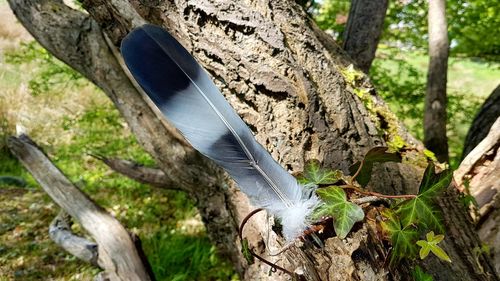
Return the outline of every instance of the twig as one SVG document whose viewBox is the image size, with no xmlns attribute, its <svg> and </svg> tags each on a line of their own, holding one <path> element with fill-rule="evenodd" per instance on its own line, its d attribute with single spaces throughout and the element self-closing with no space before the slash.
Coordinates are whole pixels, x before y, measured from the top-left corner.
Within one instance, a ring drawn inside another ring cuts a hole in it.
<svg viewBox="0 0 500 281">
<path fill-rule="evenodd" d="M 371 191 L 365 191 L 353 185 L 342 185 L 339 187 L 346 189 L 351 189 L 358 193 L 365 195 L 372 196 L 374 196 L 382 198 L 397 199 L 410 199 L 415 198 L 418 196 L 413 194 L 401 195 L 387 195 Z"/>
<path fill-rule="evenodd" d="M 159 169 L 147 167 L 135 162 L 128 160 L 116 158 L 108 158 L 102 155 L 97 154 L 89 153 L 89 155 L 101 161 L 114 171 L 136 181 L 160 188 L 165 189 L 180 191 L 186 192 L 187 190 L 177 187 L 172 187 L 176 185 L 166 173 Z"/>
<path fill-rule="evenodd" d="M 351 177 L 350 181 L 350 185 L 353 185 L 353 180 L 356 179 L 356 178 L 359 174 L 361 171 L 365 161 L 364 158 L 360 163 L 360 164 L 355 174 Z"/>
<path fill-rule="evenodd" d="M 267 260 L 253 252 L 249 247 L 248 250 L 250 254 L 264 263 L 272 267 L 272 268 L 276 270 L 277 269 L 282 271 L 288 274 L 289 274 L 293 279 L 295 275 L 291 272 L 286 269 L 275 264 Z M 250 218 L 259 212 L 265 210 L 262 208 L 258 208 L 249 213 L 242 221 L 240 225 L 238 234 L 239 234 L 240 241 L 243 245 L 243 233 L 244 227 Z"/>
<path fill-rule="evenodd" d="M 383 200 L 384 201 L 388 201 L 383 199 L 385 199 L 386 198 L 381 198 L 377 196 L 366 196 L 368 197 L 357 198 L 352 200 L 352 202 L 358 205 L 375 202 Z"/>
<path fill-rule="evenodd" d="M 95 266 L 99 266 L 97 262 L 98 258 L 98 245 L 94 242 L 92 242 L 82 237 L 75 235 L 71 230 L 71 217 L 63 210 L 61 210 L 58 215 L 54 218 L 49 227 L 49 235 L 52 240 L 68 252 L 80 259 L 86 262 L 88 262 Z"/>
</svg>

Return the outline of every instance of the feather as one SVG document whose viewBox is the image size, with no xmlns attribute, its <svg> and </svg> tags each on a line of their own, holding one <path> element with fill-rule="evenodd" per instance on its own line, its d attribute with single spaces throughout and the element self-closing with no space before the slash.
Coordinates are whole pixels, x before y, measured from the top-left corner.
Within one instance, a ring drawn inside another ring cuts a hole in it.
<svg viewBox="0 0 500 281">
<path fill-rule="evenodd" d="M 144 25 L 134 30 L 122 40 L 121 51 L 126 64 L 133 76 L 153 102 L 166 117 L 182 134 L 195 149 L 221 166 L 236 182 L 241 190 L 247 195 L 254 206 L 264 208 L 270 213 L 281 219 L 284 237 L 289 241 L 300 235 L 307 225 L 306 219 L 319 202 L 314 192 L 304 190 L 293 176 L 283 169 L 255 139 L 250 130 L 225 99 L 204 70 L 186 50 L 167 32 L 161 28 L 153 25 Z"/>
</svg>

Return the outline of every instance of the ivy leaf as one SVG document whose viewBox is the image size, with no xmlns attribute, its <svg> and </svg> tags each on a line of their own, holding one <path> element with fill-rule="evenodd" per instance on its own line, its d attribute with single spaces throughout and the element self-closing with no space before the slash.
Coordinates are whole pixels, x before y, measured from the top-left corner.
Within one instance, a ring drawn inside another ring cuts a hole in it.
<svg viewBox="0 0 500 281">
<path fill-rule="evenodd" d="M 254 258 L 250 251 L 249 247 L 248 238 L 247 240 L 246 238 L 242 240 L 242 247 L 241 251 L 248 264 L 248 265 L 252 265 L 254 262 Z"/>
<path fill-rule="evenodd" d="M 431 161 L 425 170 L 424 175 L 419 187 L 419 195 L 427 197 L 435 197 L 439 193 L 448 187 L 450 183 L 452 178 L 452 174 L 451 170 L 447 170 L 442 172 L 438 174 L 435 173 L 435 166 Z"/>
<path fill-rule="evenodd" d="M 330 185 L 334 184 L 340 180 L 342 176 L 341 172 L 337 170 L 330 170 L 321 168 L 318 160 L 310 160 L 306 165 L 306 169 L 303 176 L 298 179 L 303 184 L 312 183 L 316 185 Z"/>
<path fill-rule="evenodd" d="M 386 210 L 381 214 L 387 219 L 381 222 L 382 229 L 387 233 L 390 239 L 391 243 L 393 247 L 391 257 L 391 263 L 396 262 L 405 257 L 413 257 L 416 255 L 417 247 L 415 246 L 415 242 L 418 238 L 419 235 L 417 230 L 413 226 L 409 226 L 403 227 L 399 219 L 394 212 L 389 210 Z"/>
<path fill-rule="evenodd" d="M 349 169 L 351 175 L 354 175 L 358 170 L 363 161 L 363 165 L 359 173 L 356 178 L 356 180 L 361 186 L 365 187 L 368 183 L 370 181 L 373 167 L 373 164 L 377 162 L 379 163 L 388 162 L 401 162 L 403 157 L 398 153 L 387 153 L 388 147 L 374 147 L 366 153 L 365 157 L 362 161 L 358 161 L 352 165 Z"/>
<path fill-rule="evenodd" d="M 421 183 L 419 189 L 419 193 L 416 197 L 401 204 L 396 210 L 397 214 L 400 215 L 401 221 L 404 227 L 414 224 L 415 225 L 422 225 L 427 228 L 436 231 L 440 233 L 444 233 L 444 227 L 441 218 L 441 211 L 435 207 L 434 200 L 437 195 L 445 189 L 447 188 L 451 181 L 452 175 L 451 171 L 445 171 L 436 175 L 434 166 L 431 162 L 426 169 Z"/>
<path fill-rule="evenodd" d="M 440 243 L 444 238 L 444 235 L 435 235 L 433 231 L 427 233 L 426 238 L 428 240 L 420 240 L 416 242 L 417 245 L 421 247 L 419 254 L 421 259 L 424 259 L 429 253 L 430 252 L 434 253 L 437 257 L 445 261 L 450 262 L 451 262 L 451 259 L 443 249 L 436 244 Z"/>
<path fill-rule="evenodd" d="M 412 273 L 412 275 L 415 281 L 433 281 L 433 277 L 430 275 L 426 273 L 417 265 Z"/>
<path fill-rule="evenodd" d="M 320 196 L 324 203 L 315 212 L 315 217 L 328 216 L 332 216 L 335 231 L 340 239 L 344 239 L 350 231 L 355 223 L 364 219 L 364 213 L 361 207 L 353 203 L 348 201 L 344 191 L 341 187 L 331 186 L 333 187 L 319 189 L 315 192 Z"/>
</svg>

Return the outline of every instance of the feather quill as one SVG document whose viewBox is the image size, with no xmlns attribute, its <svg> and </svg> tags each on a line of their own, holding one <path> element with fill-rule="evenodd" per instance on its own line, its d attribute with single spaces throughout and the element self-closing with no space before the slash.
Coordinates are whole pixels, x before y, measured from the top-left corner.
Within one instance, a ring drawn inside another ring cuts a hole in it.
<svg viewBox="0 0 500 281">
<path fill-rule="evenodd" d="M 295 178 L 282 168 L 255 139 L 250 130 L 225 99 L 204 70 L 186 50 L 164 29 L 153 25 L 144 25 L 134 30 L 122 40 L 121 51 L 126 64 L 133 76 L 153 102 L 166 117 L 182 134 L 193 147 L 225 169 L 236 182 L 241 190 L 247 195 L 254 206 L 264 208 L 270 213 L 282 220 L 284 238 L 291 240 L 299 236 L 307 225 L 307 218 L 319 202 L 315 193 L 300 186 Z"/>
</svg>

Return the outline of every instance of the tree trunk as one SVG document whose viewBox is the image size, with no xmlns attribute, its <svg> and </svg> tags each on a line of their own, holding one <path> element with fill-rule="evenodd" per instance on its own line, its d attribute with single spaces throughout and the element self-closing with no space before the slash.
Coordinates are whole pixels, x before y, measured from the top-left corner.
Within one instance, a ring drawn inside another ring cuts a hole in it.
<svg viewBox="0 0 500 281">
<path fill-rule="evenodd" d="M 421 144 L 405 131 L 377 95 L 365 76 L 357 83 L 370 91 L 362 101 L 354 92 L 355 88 L 341 75 L 351 62 L 343 55 L 339 47 L 310 20 L 300 6 L 293 1 L 252 0 L 233 2 L 220 0 L 158 1 L 86 0 L 82 3 L 88 14 L 69 9 L 59 0 L 9 0 L 10 5 L 21 22 L 50 52 L 76 69 L 104 90 L 115 104 L 144 148 L 152 155 L 171 183 L 188 192 L 196 201 L 211 240 L 233 263 L 245 280 L 286 280 L 291 278 L 279 271 L 270 275 L 270 267 L 260 261 L 249 266 L 242 255 L 238 235 L 238 225 L 252 209 L 246 198 L 220 169 L 194 151 L 148 106 L 120 66 L 120 58 L 115 46 L 133 28 L 146 21 L 163 26 L 175 36 L 208 71 L 227 99 L 253 131 L 258 141 L 287 169 L 293 172 L 302 172 L 306 160 L 318 159 L 324 166 L 348 172 L 348 167 L 372 147 L 385 144 L 399 137 L 415 152 L 408 164 L 388 164 L 377 167 L 370 188 L 388 194 L 415 193 L 425 162 Z M 294 246 L 283 255 L 269 257 L 266 248 L 276 251 L 281 241 L 274 232 L 268 233 L 265 215 L 258 215 L 247 224 L 244 235 L 259 254 L 311 280 L 409 280 L 411 268 L 409 262 L 390 269 L 384 266 L 387 251 L 367 224 L 362 224 L 344 240 L 334 237 L 325 240 L 325 249 Z M 450 196 L 442 199 L 448 231 L 445 247 L 454 263 L 443 263 L 432 257 L 419 265 L 434 276 L 436 280 L 497 280 L 491 263 L 484 255 L 476 255 L 472 248 L 480 246 L 480 242 L 470 224 L 465 209 L 459 207 L 456 195 L 450 190 Z M 365 108 L 364 101 L 371 105 Z"/>
<path fill-rule="evenodd" d="M 368 73 L 375 55 L 384 24 L 384 21 L 388 5 L 388 0 L 352 0 L 344 37 L 343 48 L 356 63 L 356 64 L 363 72 Z"/>
<path fill-rule="evenodd" d="M 429 0 L 428 26 L 429 30 L 429 63 L 427 79 L 427 89 L 425 101 L 424 124 L 424 144 L 429 150 L 433 151 L 440 162 L 447 162 L 449 158 L 448 153 L 448 143 L 446 133 L 446 121 L 447 117 L 446 108 L 447 101 L 446 92 L 448 56 L 449 47 L 448 42 L 447 27 L 445 7 L 445 0 Z"/>
<path fill-rule="evenodd" d="M 491 127 L 497 118 L 500 117 L 500 85 L 498 85 L 484 103 L 474 119 L 467 134 L 464 144 L 464 147 L 462 155 L 462 160 L 484 139 L 490 130 Z"/>
</svg>

